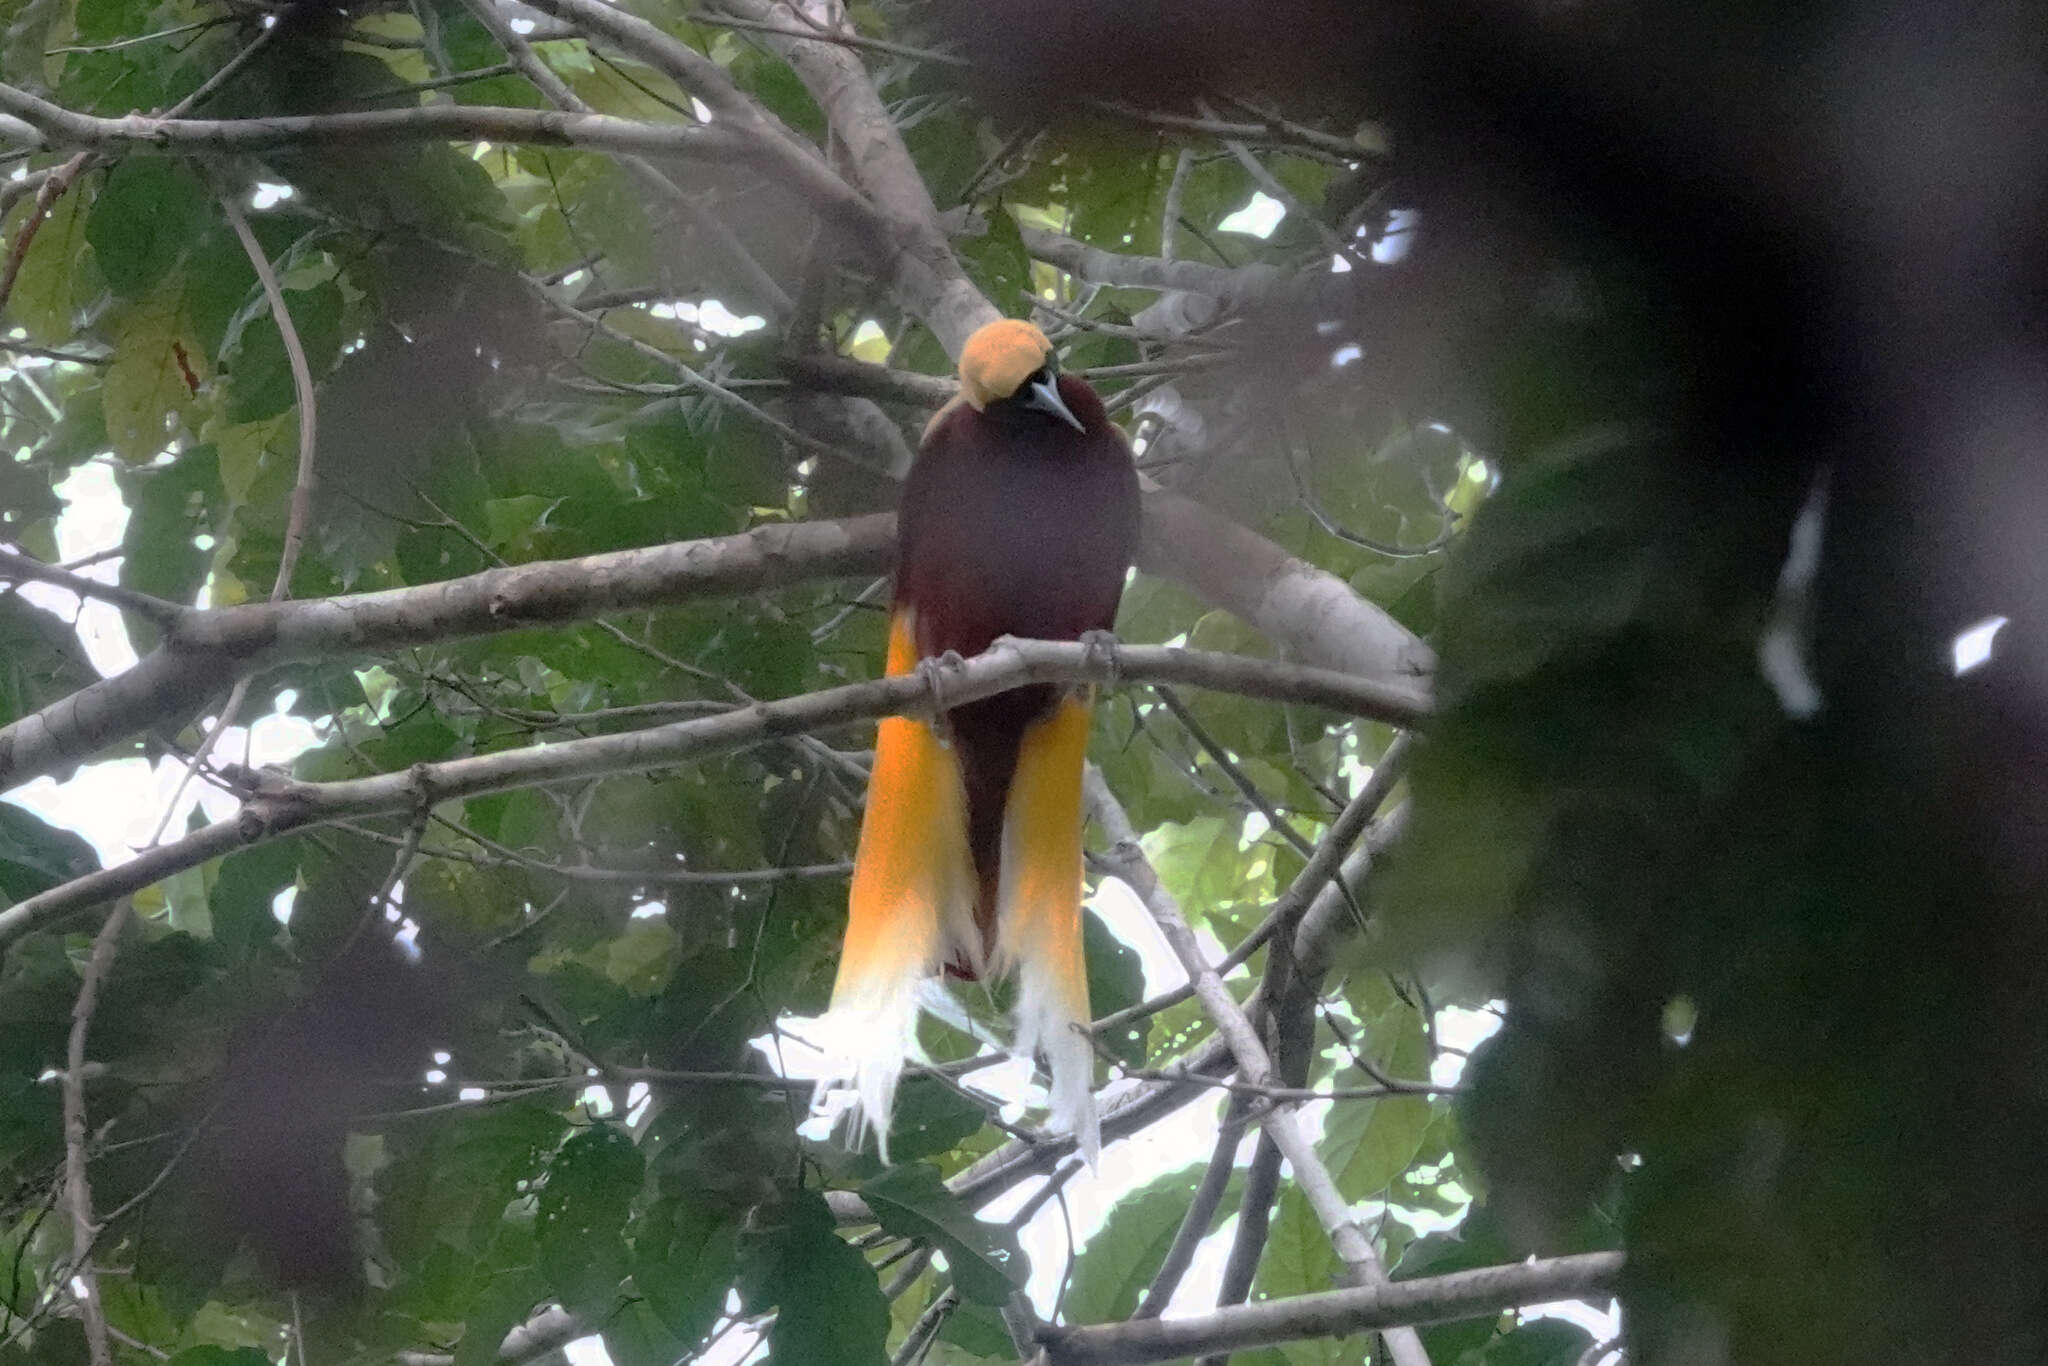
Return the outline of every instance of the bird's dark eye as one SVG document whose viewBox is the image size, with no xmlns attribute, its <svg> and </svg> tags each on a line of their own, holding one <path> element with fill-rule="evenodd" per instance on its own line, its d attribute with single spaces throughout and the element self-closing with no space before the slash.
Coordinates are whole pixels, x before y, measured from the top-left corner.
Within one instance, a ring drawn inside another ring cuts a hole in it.
<svg viewBox="0 0 2048 1366">
<path fill-rule="evenodd" d="M 1049 366 L 1043 366 L 1028 376 L 1025 382 L 1027 388 L 1052 382 L 1052 374 Z"/>
</svg>

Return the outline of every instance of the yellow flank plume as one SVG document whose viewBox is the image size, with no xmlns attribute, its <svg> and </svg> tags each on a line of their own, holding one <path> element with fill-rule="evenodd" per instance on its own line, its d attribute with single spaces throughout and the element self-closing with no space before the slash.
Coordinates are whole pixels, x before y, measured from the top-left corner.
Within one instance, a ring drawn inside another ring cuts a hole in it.
<svg viewBox="0 0 2048 1366">
<path fill-rule="evenodd" d="M 1011 397 L 1031 374 L 1047 362 L 1054 349 L 1040 328 L 1022 319 L 1002 319 L 983 326 L 969 337 L 960 354 L 959 373 L 962 395 L 977 411 L 993 400 Z"/>
<path fill-rule="evenodd" d="M 1082 779 L 1092 711 L 1087 699 L 1069 696 L 1053 714 L 1025 731 L 1006 807 L 998 896 L 997 967 L 1019 973 L 1019 993 L 1015 1011 L 1018 1053 L 1044 1052 L 1051 1068 L 1053 1123 L 1073 1131 L 1087 1160 L 1093 1165 L 1100 1147 L 1092 1096 L 1093 1052 L 1084 1030 L 1090 1018 L 1082 926 Z"/>
<path fill-rule="evenodd" d="M 965 793 L 956 758 L 927 723 L 903 716 L 882 720 L 852 879 L 848 926 L 824 1034 L 831 1057 L 830 1080 L 853 1080 L 858 1094 L 854 1142 L 866 1124 L 877 1128 L 884 1160 L 893 1097 L 906 1057 L 916 1053 L 915 1028 L 921 986 L 952 951 L 965 950 L 971 963 L 980 958 L 972 911 L 976 884 L 967 843 Z M 908 613 L 899 613 L 892 625 L 887 671 L 892 675 L 910 671 L 917 663 Z"/>
</svg>

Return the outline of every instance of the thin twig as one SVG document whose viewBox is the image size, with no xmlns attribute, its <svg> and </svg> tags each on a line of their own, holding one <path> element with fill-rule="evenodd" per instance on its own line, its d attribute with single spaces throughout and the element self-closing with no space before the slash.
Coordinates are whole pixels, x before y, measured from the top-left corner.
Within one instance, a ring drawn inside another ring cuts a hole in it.
<svg viewBox="0 0 2048 1366">
<path fill-rule="evenodd" d="M 91 153 L 82 151 L 45 176 L 38 189 L 34 205 L 9 248 L 4 265 L 0 267 L 0 312 L 4 310 L 12 294 L 21 268 L 29 248 L 55 202 L 66 190 L 90 159 Z"/>
<path fill-rule="evenodd" d="M 278 278 L 233 195 L 220 195 L 221 205 L 262 286 L 290 366 L 298 411 L 298 464 L 278 570 L 269 597 L 275 603 L 289 596 L 290 581 L 310 523 L 317 480 L 316 462 L 317 418 L 315 391 L 310 366 L 298 332 L 285 301 Z"/>
<path fill-rule="evenodd" d="M 83 1286 L 79 1303 L 92 1366 L 111 1366 L 112 1358 L 96 1272 L 89 1254 L 98 1230 L 93 1214 L 85 1151 L 87 1124 L 85 1094 L 87 1037 L 102 985 L 111 968 L 129 913 L 129 905 L 125 897 L 114 904 L 94 939 L 73 1009 L 62 1088 L 66 1181 L 72 1223 L 73 1245 L 78 1250 L 71 1276 Z"/>
<path fill-rule="evenodd" d="M 1217 138 L 1292 141 L 1325 154 L 1353 161 L 1371 155 L 1368 149 L 1354 141 L 1300 124 L 1270 119 L 1262 114 L 1259 124 L 1149 110 L 1110 100 L 1092 100 L 1091 107 L 1131 122 L 1175 132 L 1195 133 Z"/>
<path fill-rule="evenodd" d="M 63 45 L 44 49 L 45 56 L 72 54 L 95 54 L 115 51 L 203 31 L 228 23 L 236 22 L 239 16 L 228 14 L 103 43 Z"/>
<path fill-rule="evenodd" d="M 1273 1074 L 1273 1064 L 1253 1024 L 1208 963 L 1177 903 L 1161 883 L 1140 849 L 1128 817 L 1096 772 L 1090 771 L 1086 786 L 1089 809 L 1108 837 L 1119 873 L 1138 895 L 1195 983 L 1195 993 L 1231 1050 L 1246 1081 L 1264 1085 Z M 1294 1170 L 1297 1185 L 1328 1234 L 1349 1279 L 1358 1285 L 1384 1282 L 1386 1273 L 1371 1243 L 1351 1217 L 1349 1206 L 1297 1120 L 1299 1102 L 1284 1102 L 1270 1109 L 1262 1120 L 1263 1129 Z M 1425 1366 L 1429 1359 L 1413 1329 L 1391 1329 L 1384 1335 L 1396 1366 Z"/>
<path fill-rule="evenodd" d="M 1281 1153 L 1269 1134 L 1261 1134 L 1244 1182 L 1236 1230 L 1219 1284 L 1216 1301 L 1218 1309 L 1246 1302 L 1269 1236 L 1272 1207 L 1278 1192 Z M 1218 1357 L 1204 1357 L 1196 1366 L 1223 1366 Z"/>
<path fill-rule="evenodd" d="M 910 1366 L 921 1361 L 943 1325 L 946 1318 L 959 1304 L 960 1296 L 956 1287 L 948 1286 L 913 1324 L 902 1344 L 891 1358 L 890 1366 Z"/>
<path fill-rule="evenodd" d="M 1308 862 L 1251 933 L 1214 965 L 1218 977 L 1225 977 L 1266 945 L 1273 934 L 1298 920 L 1337 876 L 1346 856 L 1405 772 L 1413 747 L 1412 732 L 1403 732 L 1383 753 L 1368 780 L 1327 831 Z M 1150 1017 L 1190 999 L 1195 993 L 1191 982 L 1095 1020 L 1090 1027 L 1097 1034 L 1113 1031 L 1138 1019 Z M 1343 894 L 1348 902 L 1352 895 L 1347 881 Z"/>
<path fill-rule="evenodd" d="M 737 266 L 768 308 L 778 316 L 786 316 L 793 304 L 779 282 L 763 268 L 756 256 L 720 217 L 708 211 L 659 168 L 642 158 L 628 155 L 618 159 L 628 173 L 709 235 Z M 558 109 L 575 114 L 592 114 L 592 108 L 551 68 L 534 53 L 528 41 L 513 28 L 493 0 L 463 0 L 467 9 L 491 33 L 515 68 Z"/>
<path fill-rule="evenodd" d="M 1299 833 L 1240 767 L 1224 746 L 1211 735 L 1186 704 L 1170 686 L 1157 686 L 1152 690 L 1244 798 L 1265 817 L 1271 829 L 1305 859 L 1313 857 L 1316 847 Z"/>
<path fill-rule="evenodd" d="M 254 38 L 201 85 L 171 107 L 166 113 L 166 117 L 177 118 L 185 115 L 213 96 L 246 67 L 286 28 L 286 21 L 279 19 L 258 32 Z"/>
<path fill-rule="evenodd" d="M 796 27 L 746 19 L 729 14 L 688 11 L 679 16 L 689 22 L 744 31 L 826 42 L 841 46 L 962 69 L 972 65 L 968 60 L 955 54 L 821 27 Z"/>
<path fill-rule="evenodd" d="M 298 465 L 279 564 L 268 600 L 276 604 L 288 597 L 291 578 L 311 520 L 316 476 L 317 409 L 310 366 L 274 270 L 231 193 L 218 195 L 224 214 L 257 276 L 278 329 L 292 375 L 298 411 Z M 152 847 L 161 841 L 189 783 L 211 754 L 223 734 L 235 723 L 251 683 L 251 675 L 238 676 L 212 727 L 205 733 L 165 806 L 149 842 Z"/>
<path fill-rule="evenodd" d="M 1173 1298 L 1213 1220 L 1228 1186 L 1250 1109 L 1249 1099 L 1235 1095 L 1227 1106 L 1209 1162 L 1195 1190 L 1174 1239 L 1132 1316 L 1137 1319 L 1158 1318 Z"/>
</svg>

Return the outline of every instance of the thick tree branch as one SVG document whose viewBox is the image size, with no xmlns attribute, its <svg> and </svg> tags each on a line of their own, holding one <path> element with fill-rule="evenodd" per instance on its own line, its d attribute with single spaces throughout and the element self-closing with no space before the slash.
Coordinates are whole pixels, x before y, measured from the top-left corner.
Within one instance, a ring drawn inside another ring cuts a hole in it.
<svg viewBox="0 0 2048 1366">
<path fill-rule="evenodd" d="M 717 241 L 729 260 L 735 264 L 767 308 L 780 317 L 786 315 L 792 305 L 788 295 L 721 218 L 705 209 L 664 172 L 641 157 L 620 155 L 619 163 L 639 184 Z M 553 69 L 540 60 L 524 37 L 512 28 L 506 16 L 492 0 L 465 0 L 465 5 L 505 51 L 512 65 L 557 108 L 576 115 L 595 112 Z"/>
<path fill-rule="evenodd" d="M 825 727 L 938 705 L 955 706 L 1029 683 L 1179 682 L 1276 700 L 1305 702 L 1410 725 L 1427 714 L 1427 700 L 1413 691 L 1305 667 L 1167 647 L 1119 647 L 1112 652 L 1077 643 L 1005 639 L 955 668 L 940 668 L 839 687 L 640 731 L 527 747 L 351 780 L 308 784 L 266 775 L 237 815 L 121 865 L 81 877 L 0 910 L 0 945 L 73 911 L 131 892 L 230 851 L 312 825 L 415 809 L 428 797 L 434 802 L 572 779 L 643 771 Z"/>
<path fill-rule="evenodd" d="M 800 386 L 823 392 L 856 395 L 935 409 L 952 398 L 958 389 L 953 379 L 874 364 L 838 356 L 809 353 L 784 356 L 779 363 L 784 373 Z"/>
<path fill-rule="evenodd" d="M 382 650 L 543 625 L 570 623 L 621 611 L 762 592 L 809 580 L 876 574 L 886 568 L 893 553 L 894 517 L 877 515 L 839 521 L 770 526 L 735 535 L 559 561 L 536 562 L 412 588 L 299 602 L 263 603 L 187 613 L 157 649 L 125 673 L 92 685 L 0 730 L 0 791 L 69 763 L 198 705 L 230 679 L 295 660 Z"/>
<path fill-rule="evenodd" d="M 1112 252 L 1050 230 L 1020 224 L 1023 241 L 1031 255 L 1091 283 L 1158 290 L 1174 290 L 1207 295 L 1229 303 L 1268 296 L 1297 278 L 1279 267 L 1257 264 L 1230 268 L 1181 259 L 1172 260 Z"/>
<path fill-rule="evenodd" d="M 255 151 L 323 145 L 361 145 L 428 140 L 483 141 L 577 147 L 600 151 L 741 161 L 757 159 L 757 143 L 721 126 L 698 124 L 660 124 L 610 116 L 481 106 L 423 105 L 409 108 L 317 115 L 214 120 L 153 117 L 139 114 L 107 119 L 65 109 L 10 86 L 0 84 L 0 110 L 15 116 L 19 126 L 0 123 L 0 141 L 95 148 L 162 147 L 201 151 Z"/>
<path fill-rule="evenodd" d="M 1142 1319 L 1102 1326 L 1047 1330 L 1042 1340 L 1052 1366 L 1132 1366 L 1136 1363 L 1170 1361 L 1201 1353 L 1234 1351 L 1293 1340 L 1343 1336 L 1371 1330 L 1392 1332 L 1433 1323 L 1495 1315 L 1520 1306 L 1563 1299 L 1612 1296 L 1619 1282 L 1624 1260 L 1619 1252 L 1599 1252 L 1547 1259 L 1261 1302 L 1199 1315 L 1169 1319 Z"/>
<path fill-rule="evenodd" d="M 1268 539 L 1182 495 L 1164 490 L 1147 490 L 1139 567 L 1182 583 L 1208 602 L 1224 608 L 1302 659 L 1321 666 L 1371 677 L 1408 677 L 1423 682 L 1435 671 L 1435 653 L 1382 609 L 1362 597 L 1343 580 L 1300 559 Z"/>
<path fill-rule="evenodd" d="M 886 260 L 896 249 L 891 224 L 820 156 L 817 151 L 738 87 L 715 61 L 625 10 L 601 0 L 530 0 L 531 7 L 574 25 L 580 31 L 613 44 L 657 68 L 705 104 L 714 122 L 699 127 L 732 129 L 772 177 L 804 197 L 814 209 L 852 237 L 869 255 Z"/>
<path fill-rule="evenodd" d="M 786 60 L 825 113 L 842 147 L 855 183 L 873 205 L 890 234 L 889 274 L 907 306 L 924 321 L 948 352 L 955 356 L 973 330 L 1001 315 L 967 277 L 939 223 L 937 205 L 857 53 L 831 41 L 763 31 L 763 42 Z M 721 0 L 717 10 L 769 29 L 784 13 L 766 0 Z M 839 5 L 821 0 L 803 11 L 825 29 L 837 29 L 844 20 Z"/>
</svg>

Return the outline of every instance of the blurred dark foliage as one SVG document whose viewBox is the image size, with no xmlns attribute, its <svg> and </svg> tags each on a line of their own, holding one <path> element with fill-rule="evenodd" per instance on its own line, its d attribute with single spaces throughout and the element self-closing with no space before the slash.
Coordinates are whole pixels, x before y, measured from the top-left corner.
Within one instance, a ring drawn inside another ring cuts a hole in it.
<svg viewBox="0 0 2048 1366">
<path fill-rule="evenodd" d="M 464 1010 L 476 1006 L 473 976 L 441 965 L 448 956 L 405 953 L 381 925 L 370 924 L 350 936 L 318 971 L 303 999 L 257 1015 L 233 1039 L 219 1087 L 203 1101 L 201 1135 L 161 1201 L 147 1208 L 142 1257 L 146 1263 L 182 1264 L 167 1282 L 208 1288 L 238 1250 L 254 1255 L 259 1276 L 284 1286 L 359 1294 L 364 1256 L 343 1145 L 351 1129 L 363 1129 L 376 1111 L 417 1104 L 432 1050 L 463 1038 Z"/>
<path fill-rule="evenodd" d="M 2048 884 L 2048 486 L 2036 472 L 2048 433 L 2048 27 L 2032 4 L 1127 4 L 1010 0 L 942 10 L 938 21 L 975 60 L 979 95 L 1018 117 L 1060 116 L 1107 98 L 1189 111 L 1218 89 L 1377 121 L 1394 149 L 1376 193 L 1423 222 L 1410 259 L 1317 299 L 1348 301 L 1367 356 L 1357 382 L 1407 410 L 1447 414 L 1508 469 L 1504 486 L 1466 534 L 1441 585 L 1442 717 L 1416 775 L 1417 821 L 1382 905 L 1395 937 L 1452 987 L 1507 995 L 1509 1023 L 1475 1062 L 1464 1127 L 1508 1226 L 1524 1245 L 1555 1244 L 1624 1157 L 1633 1362 L 2039 1361 L 2048 1350 L 2047 1179 L 2048 1043 L 2038 1002 Z M 1955 677 L 1950 640 L 1992 614 L 2009 618 L 1987 666 Z M 1799 716 L 1797 675 L 1774 691 L 1757 662 L 1766 635 L 1801 662 L 1821 707 Z M 1817 570 L 1780 579 L 1801 507 L 1821 532 Z"/>
</svg>

